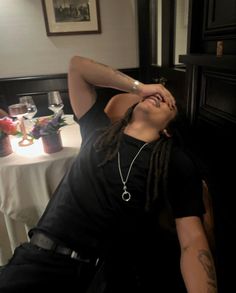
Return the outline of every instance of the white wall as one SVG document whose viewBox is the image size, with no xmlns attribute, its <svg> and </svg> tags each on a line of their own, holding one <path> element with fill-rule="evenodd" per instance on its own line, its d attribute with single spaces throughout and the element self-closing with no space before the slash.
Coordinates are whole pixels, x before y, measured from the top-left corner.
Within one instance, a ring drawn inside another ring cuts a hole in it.
<svg viewBox="0 0 236 293">
<path fill-rule="evenodd" d="M 89 57 L 117 68 L 129 68 L 138 67 L 138 44 L 137 17 L 135 0 L 100 0 L 101 34 L 91 34 L 67 36 L 47 36 L 42 9 L 41 0 L 0 0 L 0 78 L 9 77 L 25 76 L 63 73 L 67 72 L 69 60 L 74 54 L 78 53 L 83 56 Z"/>
<path fill-rule="evenodd" d="M 176 0 L 175 22 L 175 55 L 174 60 L 175 64 L 180 64 L 179 59 L 179 55 L 183 55 L 186 54 L 187 48 L 187 34 L 188 14 L 188 0 Z"/>
</svg>

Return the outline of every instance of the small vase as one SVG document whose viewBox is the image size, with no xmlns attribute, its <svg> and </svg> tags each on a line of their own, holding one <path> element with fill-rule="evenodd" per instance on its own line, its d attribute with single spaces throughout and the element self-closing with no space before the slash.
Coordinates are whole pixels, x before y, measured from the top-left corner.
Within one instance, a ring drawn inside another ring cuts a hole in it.
<svg viewBox="0 0 236 293">
<path fill-rule="evenodd" d="M 8 135 L 4 135 L 0 137 L 0 157 L 3 157 L 8 155 L 12 153 L 13 152 L 9 137 Z"/>
<path fill-rule="evenodd" d="M 59 152 L 63 148 L 62 143 L 61 136 L 60 132 L 56 132 L 54 133 L 42 136 L 43 147 L 45 152 L 50 154 L 51 153 Z"/>
</svg>

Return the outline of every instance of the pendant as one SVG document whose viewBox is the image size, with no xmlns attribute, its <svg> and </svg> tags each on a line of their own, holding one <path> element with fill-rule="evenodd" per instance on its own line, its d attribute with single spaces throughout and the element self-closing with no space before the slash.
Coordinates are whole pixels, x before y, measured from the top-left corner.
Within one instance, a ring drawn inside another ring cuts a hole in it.
<svg viewBox="0 0 236 293">
<path fill-rule="evenodd" d="M 125 201 L 129 201 L 131 199 L 131 195 L 128 191 L 124 191 L 122 195 L 122 199 Z"/>
<path fill-rule="evenodd" d="M 124 192 L 122 194 L 122 199 L 125 201 L 129 201 L 131 199 L 131 195 L 127 190 L 127 188 L 125 184 L 123 188 Z"/>
</svg>

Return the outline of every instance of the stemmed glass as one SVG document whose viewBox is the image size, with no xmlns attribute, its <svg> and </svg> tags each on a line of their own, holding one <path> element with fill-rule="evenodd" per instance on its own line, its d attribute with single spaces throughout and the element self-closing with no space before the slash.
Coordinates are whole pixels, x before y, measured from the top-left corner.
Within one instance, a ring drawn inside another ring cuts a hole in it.
<svg viewBox="0 0 236 293">
<path fill-rule="evenodd" d="M 32 97 L 33 96 L 23 96 L 19 98 L 20 103 L 25 104 L 27 107 L 27 113 L 23 116 L 27 118 L 32 122 L 33 121 L 32 119 L 35 115 L 37 112 L 37 108 Z"/>
<path fill-rule="evenodd" d="M 33 142 L 33 141 L 32 137 L 28 136 L 26 130 L 24 123 L 24 120 L 23 115 L 24 117 L 27 113 L 27 108 L 26 104 L 24 104 L 18 103 L 20 104 L 15 104 L 11 105 L 8 107 L 9 113 L 11 117 L 15 117 L 19 120 L 20 124 L 20 129 L 22 133 L 22 140 L 17 143 L 21 146 L 28 146 L 32 144 Z"/>
<path fill-rule="evenodd" d="M 60 94 L 59 91 L 52 91 L 48 93 L 48 108 L 52 111 L 53 111 L 55 115 L 64 107 L 64 105 Z"/>
</svg>

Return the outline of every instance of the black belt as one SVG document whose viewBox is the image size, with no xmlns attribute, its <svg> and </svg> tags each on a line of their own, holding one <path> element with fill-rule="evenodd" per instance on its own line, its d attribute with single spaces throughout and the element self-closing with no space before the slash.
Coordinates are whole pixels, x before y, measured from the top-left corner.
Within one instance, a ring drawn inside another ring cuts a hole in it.
<svg viewBox="0 0 236 293">
<path fill-rule="evenodd" d="M 39 248 L 54 252 L 60 254 L 68 256 L 73 259 L 75 259 L 82 262 L 90 264 L 97 265 L 99 261 L 99 257 L 91 257 L 85 256 L 67 247 L 61 245 L 57 243 L 43 233 L 39 232 L 35 232 L 32 236 L 30 240 L 30 243 L 38 247 Z"/>
</svg>

